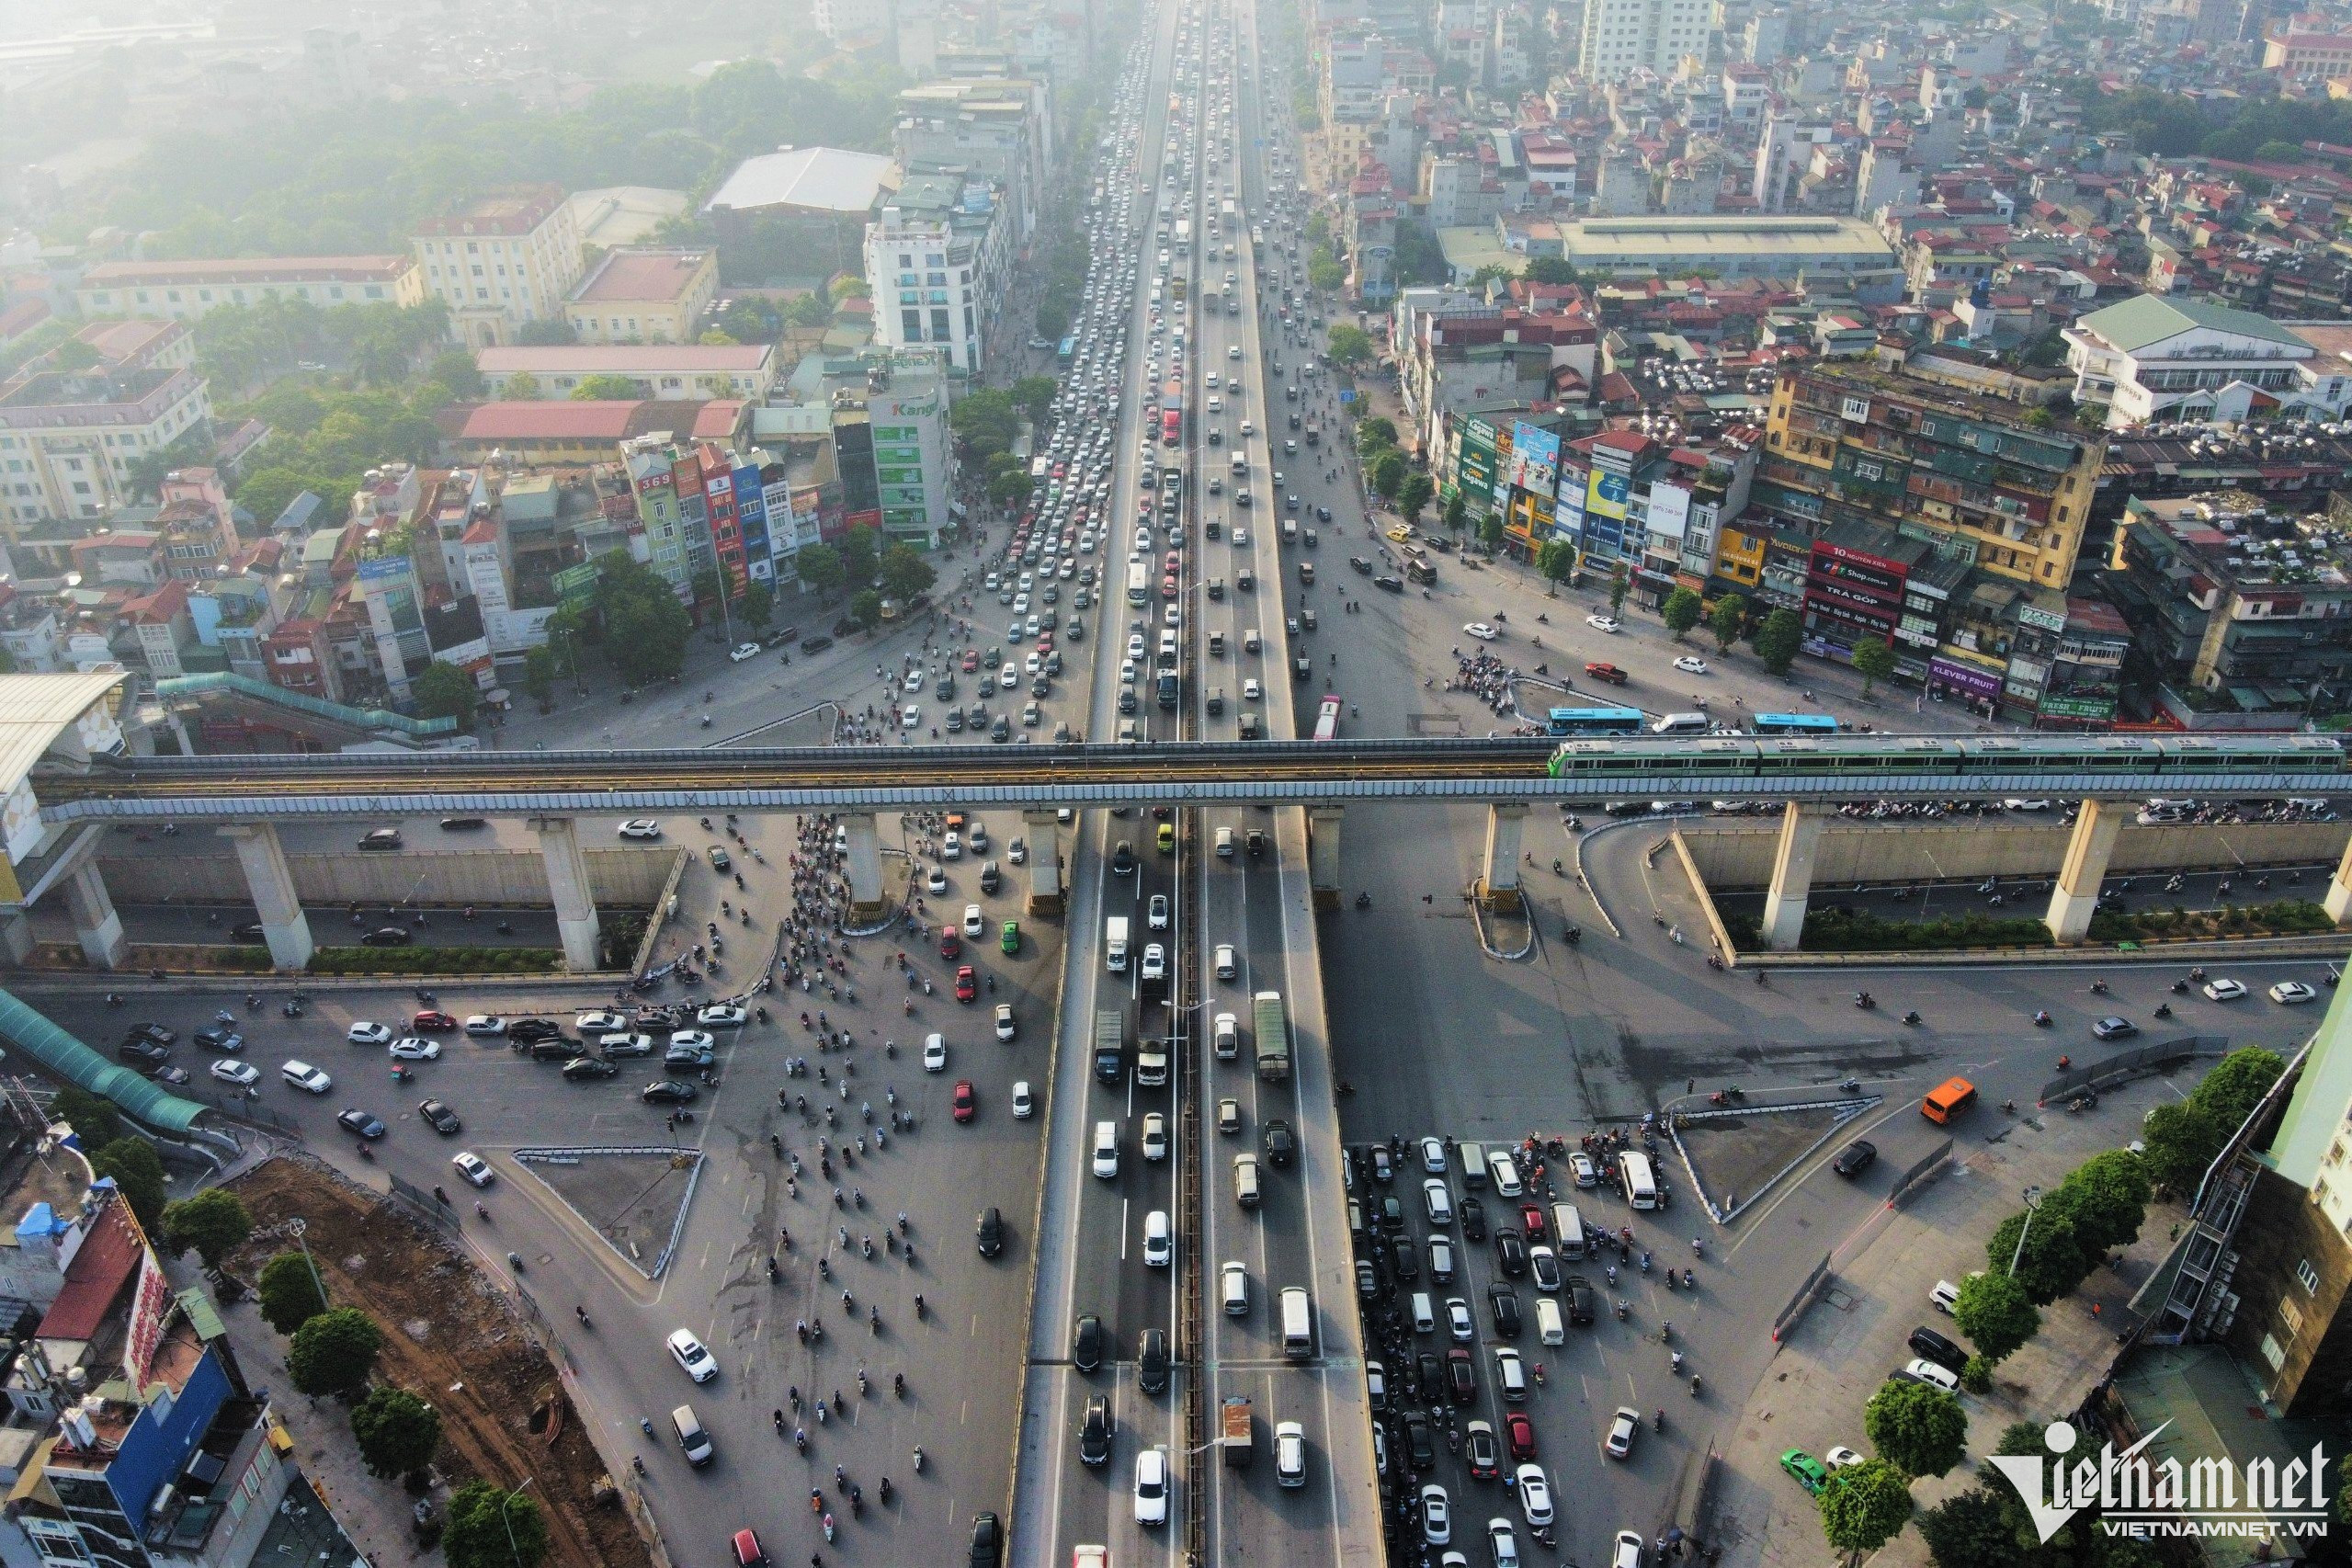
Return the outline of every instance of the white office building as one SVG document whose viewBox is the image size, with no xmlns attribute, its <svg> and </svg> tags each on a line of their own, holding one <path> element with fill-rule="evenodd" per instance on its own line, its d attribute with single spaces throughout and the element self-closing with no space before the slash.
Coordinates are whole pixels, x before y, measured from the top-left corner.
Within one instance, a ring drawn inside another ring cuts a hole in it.
<svg viewBox="0 0 2352 1568">
<path fill-rule="evenodd" d="M 1707 55 L 1711 20 L 1712 0 L 1586 0 L 1577 57 L 1577 73 L 1593 81 L 1611 81 L 1644 68 L 1663 75 L 1671 75 L 1684 54 Z"/>
</svg>

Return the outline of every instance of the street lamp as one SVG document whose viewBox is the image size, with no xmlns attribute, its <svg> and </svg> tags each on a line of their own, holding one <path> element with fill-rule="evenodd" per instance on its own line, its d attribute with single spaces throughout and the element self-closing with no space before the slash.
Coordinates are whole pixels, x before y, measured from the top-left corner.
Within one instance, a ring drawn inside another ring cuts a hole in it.
<svg viewBox="0 0 2352 1568">
<path fill-rule="evenodd" d="M 513 1535 L 507 1512 L 513 1502 L 520 1497 L 523 1492 L 535 1483 L 536 1477 L 528 1477 L 523 1483 L 507 1494 L 501 1506 L 501 1521 L 509 1538 L 510 1552 L 517 1568 L 520 1568 L 519 1551 Z"/>
<path fill-rule="evenodd" d="M 2029 1233 L 2031 1221 L 2036 1211 L 2036 1204 L 2043 1190 L 2038 1186 L 2028 1186 L 2023 1190 L 2022 1196 L 2027 1209 L 2026 1220 L 2020 1230 L 2020 1233 L 2007 1272 L 2013 1278 L 2021 1257 L 2023 1246 Z"/>
</svg>

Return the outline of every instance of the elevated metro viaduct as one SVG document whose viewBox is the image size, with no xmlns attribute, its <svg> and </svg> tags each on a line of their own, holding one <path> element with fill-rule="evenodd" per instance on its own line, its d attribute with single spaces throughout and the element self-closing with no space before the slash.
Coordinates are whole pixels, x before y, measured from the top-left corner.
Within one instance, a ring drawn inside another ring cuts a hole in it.
<svg viewBox="0 0 2352 1568">
<path fill-rule="evenodd" d="M 1032 832 L 1030 909 L 1058 910 L 1063 880 L 1056 810 L 1109 805 L 1303 804 L 1309 808 L 1311 881 L 1323 903 L 1338 897 L 1340 826 L 1350 799 L 1488 804 L 1491 815 L 1479 896 L 1508 907 L 1518 902 L 1522 821 L 1537 801 L 1590 805 L 1612 799 L 1760 800 L 1782 803 L 1781 835 L 1764 922 L 1769 946 L 1793 949 L 1801 930 L 1820 829 L 1839 802 L 1855 800 L 1995 800 L 2026 794 L 2083 800 L 2046 918 L 2060 942 L 2081 941 L 2129 802 L 2158 795 L 2210 800 L 2342 794 L 2352 789 L 2339 744 L 2310 736 L 2209 742 L 2134 738 L 1877 736 L 1824 740 L 1744 737 L 1368 741 L 1041 747 L 917 747 L 163 757 L 51 751 L 25 772 L 53 855 L 49 881 L 69 864 L 76 927 L 94 965 L 112 968 L 121 958 L 120 927 L 89 854 L 97 835 L 117 822 L 210 825 L 233 840 L 276 964 L 290 971 L 307 962 L 313 944 L 276 833 L 278 823 L 446 814 L 522 816 L 540 835 L 568 963 L 594 968 L 598 927 L 576 829 L 579 816 L 829 810 L 846 814 L 852 898 L 879 915 L 883 889 L 877 813 L 945 807 L 1019 809 Z M 2352 909 L 2352 850 L 2325 895 L 2338 920 Z M 28 937 L 0 924 L 13 949 Z"/>
</svg>

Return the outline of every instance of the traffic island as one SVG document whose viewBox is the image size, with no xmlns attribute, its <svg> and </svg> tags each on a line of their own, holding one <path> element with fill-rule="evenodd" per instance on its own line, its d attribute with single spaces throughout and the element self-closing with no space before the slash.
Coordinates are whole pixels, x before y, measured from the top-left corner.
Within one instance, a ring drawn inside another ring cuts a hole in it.
<svg viewBox="0 0 2352 1568">
<path fill-rule="evenodd" d="M 634 1270 L 648 1279 L 658 1279 L 665 1270 L 683 1229 L 702 1166 L 702 1152 L 692 1147 L 663 1145 L 543 1146 L 518 1148 L 511 1155 Z"/>
<path fill-rule="evenodd" d="M 1777 1183 L 1835 1138 L 1843 1126 L 1882 1101 L 1880 1096 L 1851 1095 L 1824 1097 L 1817 1089 L 1774 1096 L 1739 1096 L 1720 1107 L 1710 1104 L 1692 1110 L 1687 1101 L 1666 1112 L 1667 1131 L 1701 1201 L 1717 1222 L 1728 1222 L 1776 1187 Z"/>
</svg>

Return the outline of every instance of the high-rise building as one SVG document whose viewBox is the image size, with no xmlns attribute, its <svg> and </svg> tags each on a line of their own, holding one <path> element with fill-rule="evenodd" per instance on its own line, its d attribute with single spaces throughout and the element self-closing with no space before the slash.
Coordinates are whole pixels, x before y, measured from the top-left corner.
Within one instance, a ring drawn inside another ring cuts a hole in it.
<svg viewBox="0 0 2352 1568">
<path fill-rule="evenodd" d="M 582 274 L 583 259 L 571 208 L 561 187 L 548 184 L 494 190 L 460 202 L 446 214 L 420 222 L 412 244 L 425 274 L 425 294 L 449 305 L 453 328 L 466 346 L 477 348 L 513 342 L 525 323 L 562 318 L 564 301 Z"/>
<path fill-rule="evenodd" d="M 1007 290 L 1004 285 L 1013 244 L 1011 217 L 995 201 L 998 187 L 955 176 L 909 174 L 897 195 L 865 232 L 864 273 L 874 290 L 874 320 L 878 339 L 892 347 L 939 345 L 954 371 L 976 375 Z"/>
<path fill-rule="evenodd" d="M 1577 73 L 1593 81 L 1610 81 L 1644 68 L 1665 75 L 1671 74 L 1682 55 L 1707 53 L 1711 13 L 1710 0 L 1586 0 L 1577 57 Z"/>
</svg>

